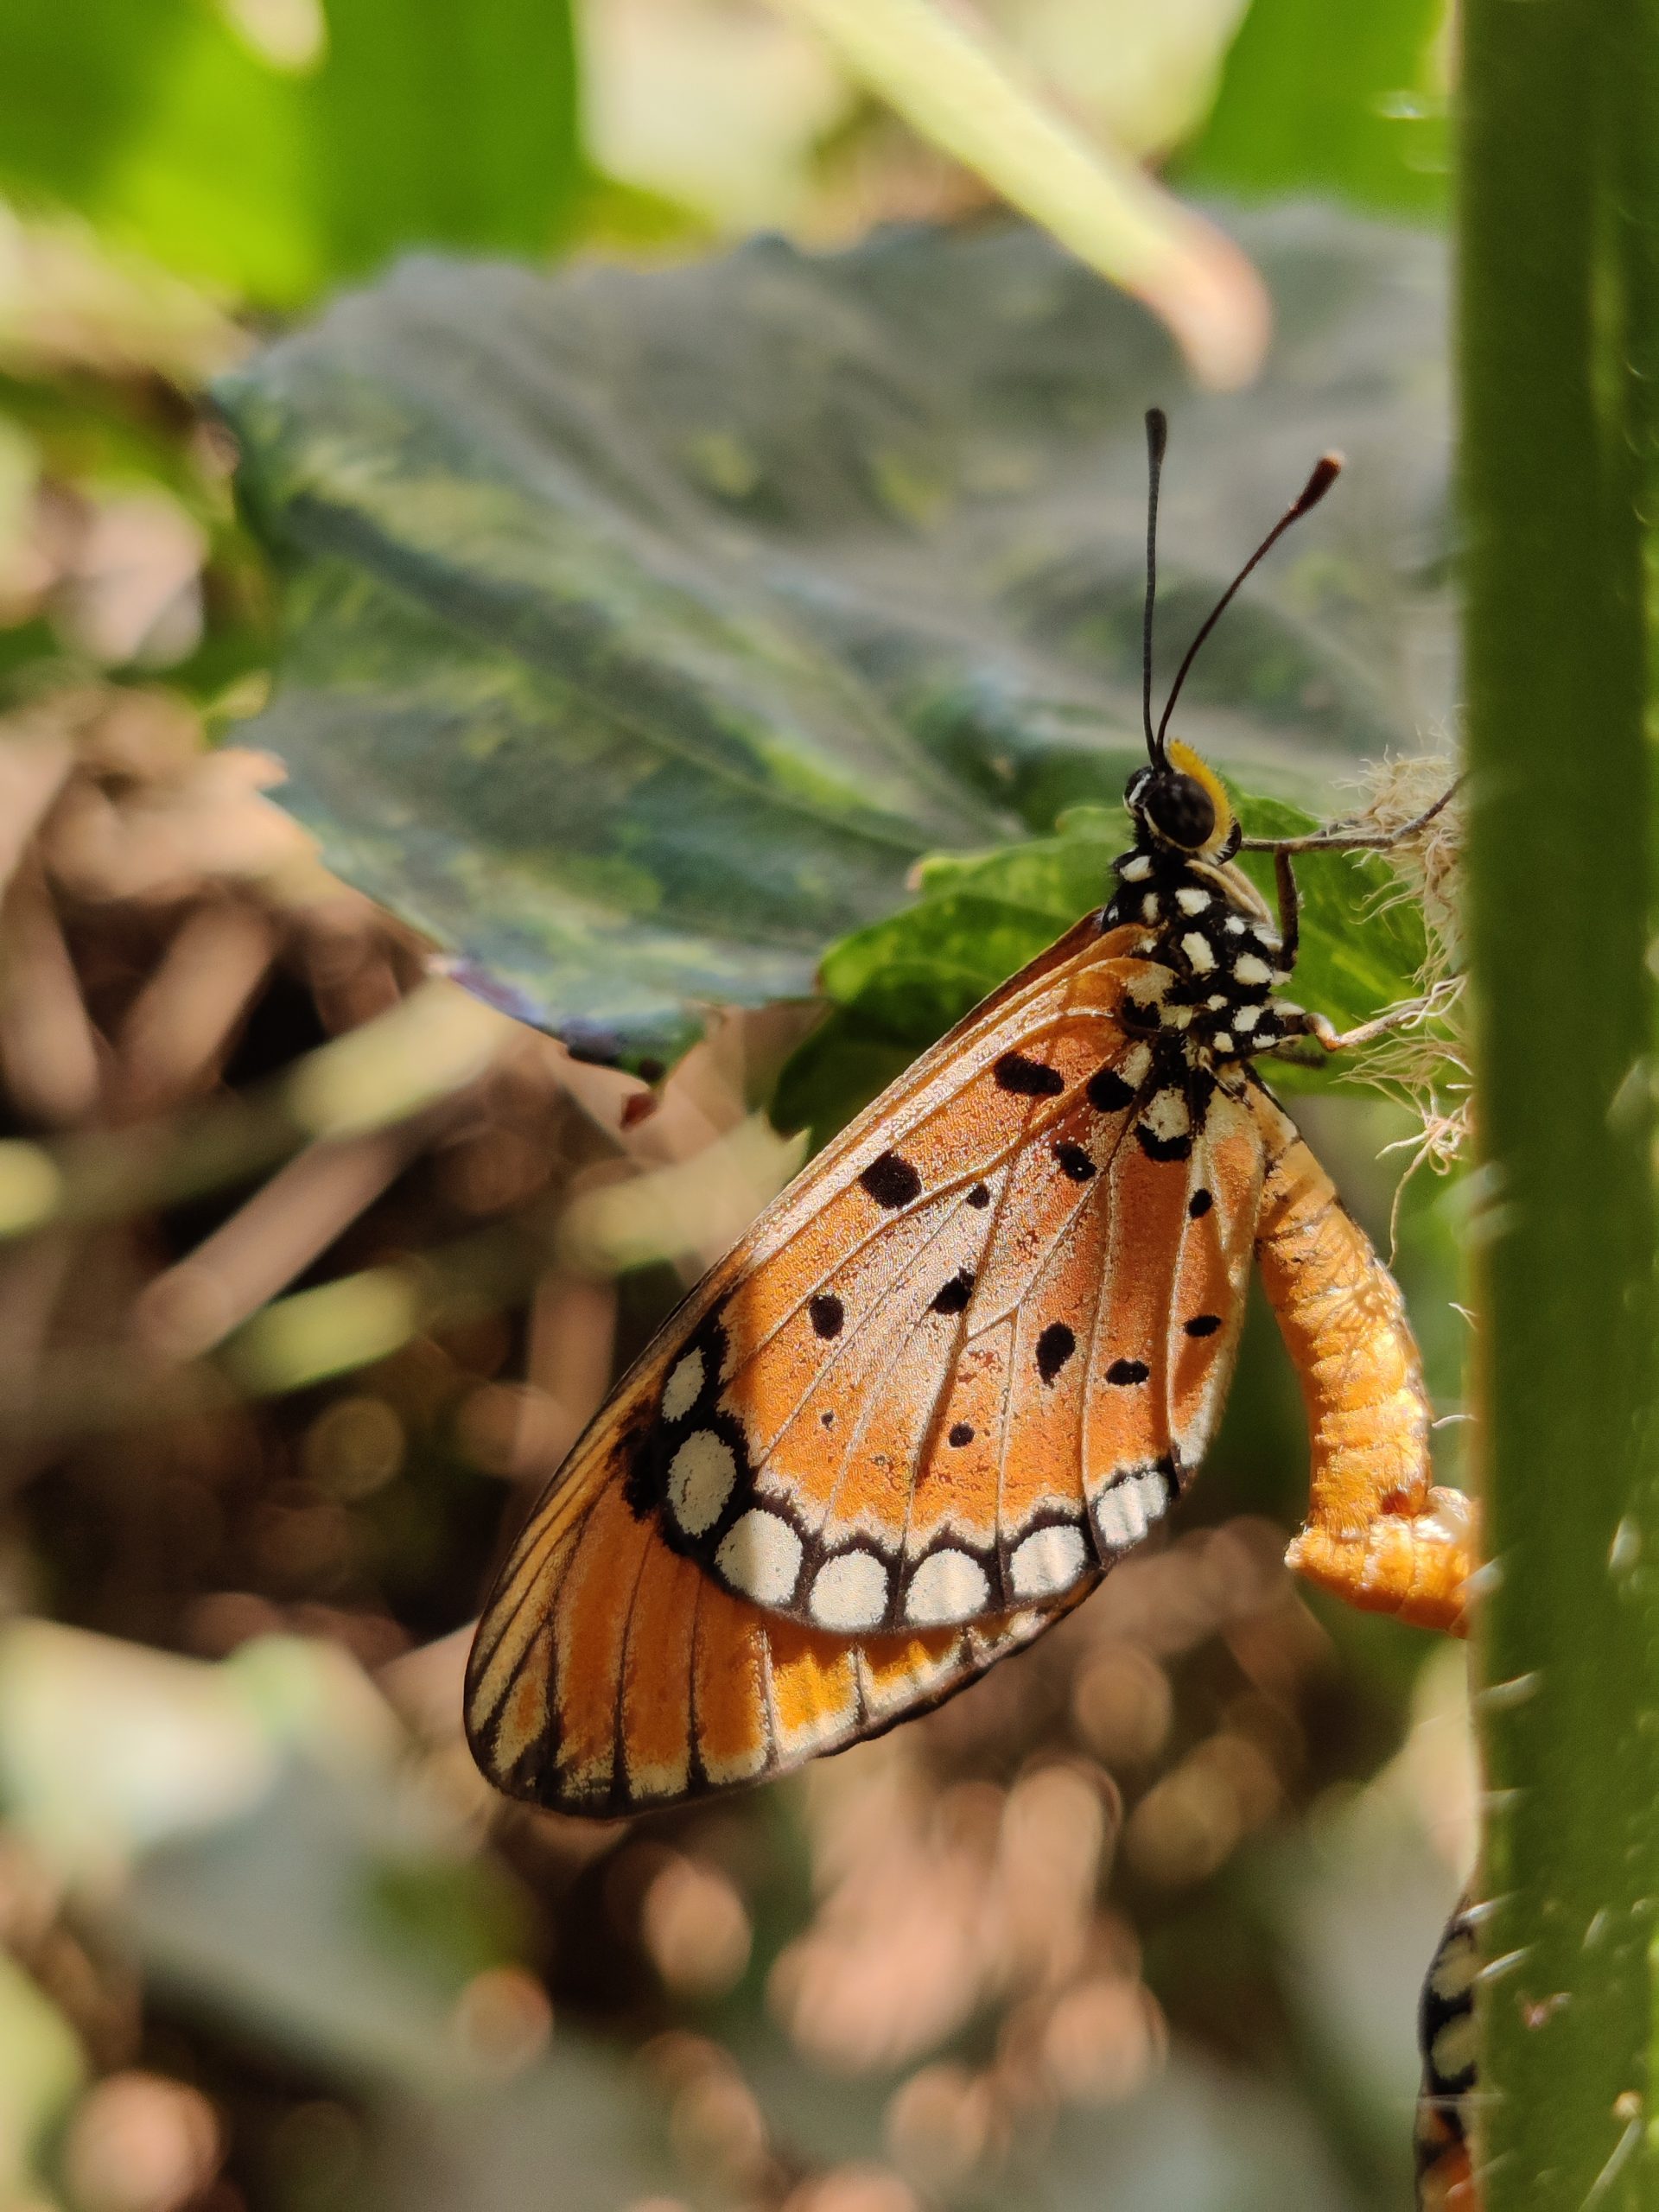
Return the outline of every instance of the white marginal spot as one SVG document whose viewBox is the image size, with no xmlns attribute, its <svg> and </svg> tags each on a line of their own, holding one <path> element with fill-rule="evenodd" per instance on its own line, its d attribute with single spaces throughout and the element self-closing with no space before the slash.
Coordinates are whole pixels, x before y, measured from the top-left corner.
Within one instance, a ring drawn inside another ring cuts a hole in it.
<svg viewBox="0 0 1659 2212">
<path fill-rule="evenodd" d="M 663 1393 L 660 1409 L 661 1416 L 665 1421 L 677 1421 L 683 1417 L 696 1402 L 703 1385 L 704 1363 L 702 1351 L 694 1349 L 682 1358 L 671 1371 Z"/>
<path fill-rule="evenodd" d="M 918 1625 L 939 1625 L 965 1619 L 988 1608 L 991 1596 L 989 1582 L 982 1567 L 967 1554 L 950 1548 L 931 1554 L 916 1571 L 907 1591 L 905 1610 L 907 1619 Z"/>
<path fill-rule="evenodd" d="M 1180 887 L 1175 893 L 1176 902 L 1181 912 L 1189 916 L 1203 912 L 1211 903 L 1211 893 L 1198 887 Z"/>
<path fill-rule="evenodd" d="M 1160 1520 L 1166 1510 L 1169 1492 L 1166 1478 L 1160 1469 L 1149 1468 L 1119 1478 L 1096 1503 L 1095 1517 L 1102 1548 L 1111 1550 L 1127 1549 L 1141 1541 L 1152 1522 Z"/>
<path fill-rule="evenodd" d="M 1166 1141 L 1186 1134 L 1190 1128 L 1190 1115 L 1185 1098 L 1177 1090 L 1160 1090 L 1149 1101 L 1141 1117 L 1141 1123 L 1154 1137 Z"/>
<path fill-rule="evenodd" d="M 855 1550 L 832 1558 L 823 1566 L 813 1580 L 808 1602 L 814 1620 L 828 1628 L 846 1630 L 867 1630 L 876 1626 L 886 1616 L 888 1601 L 888 1577 L 883 1563 L 868 1551 Z"/>
<path fill-rule="evenodd" d="M 1271 982 L 1273 972 L 1266 962 L 1252 952 L 1241 955 L 1234 964 L 1233 973 L 1237 981 L 1247 985 L 1265 986 Z"/>
<path fill-rule="evenodd" d="M 1136 882 L 1144 880 L 1151 873 L 1152 863 L 1148 855 L 1135 855 L 1124 862 L 1120 871 L 1122 878 L 1127 881 Z"/>
<path fill-rule="evenodd" d="M 1478 1948 L 1471 1936 L 1458 1935 L 1434 1961 L 1428 1980 L 1433 1993 L 1443 2001 L 1452 2002 L 1467 1996 L 1478 1979 L 1480 1964 Z"/>
<path fill-rule="evenodd" d="M 1145 1470 L 1137 1478 L 1143 1510 L 1148 1522 L 1161 1518 L 1166 1510 L 1169 1493 L 1166 1478 L 1161 1471 L 1156 1469 Z"/>
<path fill-rule="evenodd" d="M 695 1537 L 706 1532 L 720 1516 L 736 1480 L 737 1470 L 733 1449 L 724 1440 L 709 1431 L 695 1432 L 680 1446 L 670 1465 L 667 1481 L 668 1503 L 677 1524 L 685 1534 Z"/>
<path fill-rule="evenodd" d="M 1230 915 L 1225 921 L 1224 927 L 1227 933 L 1234 936 L 1244 934 L 1246 925 L 1243 918 L 1236 915 Z"/>
<path fill-rule="evenodd" d="M 1248 1033 L 1255 1029 L 1260 1018 L 1262 1009 L 1255 1006 L 1248 1006 L 1236 1011 L 1233 1019 L 1233 1027 L 1238 1031 Z"/>
<path fill-rule="evenodd" d="M 1133 1090 L 1138 1090 L 1150 1071 L 1152 1058 L 1150 1048 L 1145 1043 L 1138 1043 L 1126 1053 L 1116 1071 L 1122 1081 Z"/>
<path fill-rule="evenodd" d="M 1195 973 L 1208 973 L 1216 967 L 1216 957 L 1208 938 L 1199 931 L 1190 931 L 1180 938 L 1180 949 L 1184 952 Z"/>
<path fill-rule="evenodd" d="M 1039 1529 L 1026 1538 L 1014 1548 L 1008 1565 L 1015 1594 L 1023 1599 L 1034 1599 L 1070 1588 L 1083 1573 L 1088 1557 L 1082 1532 L 1074 1526 L 1055 1525 Z"/>
<path fill-rule="evenodd" d="M 1430 2056 L 1434 2072 L 1443 2081 L 1454 2081 L 1476 2065 L 1478 2056 L 1478 2024 L 1472 2012 L 1450 2020 L 1434 2037 Z"/>
<path fill-rule="evenodd" d="M 1235 1048 L 1235 1039 L 1230 1032 L 1218 1030 L 1212 1034 L 1212 1046 L 1217 1051 L 1224 1053 L 1232 1052 Z"/>
<path fill-rule="evenodd" d="M 1101 1546 L 1109 1550 L 1126 1550 L 1141 1541 L 1145 1536 L 1148 1524 L 1138 1479 L 1128 1477 L 1110 1488 L 1097 1503 L 1095 1513 Z"/>
<path fill-rule="evenodd" d="M 715 1554 L 715 1566 L 728 1582 L 762 1605 L 779 1605 L 791 1599 L 798 1576 L 803 1553 L 802 1540 L 786 1520 L 760 1508 L 750 1508 L 731 1528 Z"/>
</svg>

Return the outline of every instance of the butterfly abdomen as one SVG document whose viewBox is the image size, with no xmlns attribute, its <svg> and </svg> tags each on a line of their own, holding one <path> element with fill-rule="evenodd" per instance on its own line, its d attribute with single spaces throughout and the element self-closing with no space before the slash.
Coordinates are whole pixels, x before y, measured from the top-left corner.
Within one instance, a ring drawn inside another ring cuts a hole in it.
<svg viewBox="0 0 1659 2212">
<path fill-rule="evenodd" d="M 1418 1351 L 1397 1287 L 1364 1235 L 1342 1205 L 1330 1179 L 1287 1118 L 1262 1094 L 1259 1111 L 1281 1126 L 1265 1182 L 1255 1243 L 1262 1283 L 1298 1372 L 1311 1431 L 1310 1524 L 1290 1548 L 1290 1563 L 1303 1575 L 1365 1609 L 1394 1612 L 1420 1625 L 1449 1629 L 1462 1618 L 1461 1586 L 1473 1565 L 1466 1499 L 1433 1486 L 1428 1441 L 1430 1414 Z"/>
</svg>

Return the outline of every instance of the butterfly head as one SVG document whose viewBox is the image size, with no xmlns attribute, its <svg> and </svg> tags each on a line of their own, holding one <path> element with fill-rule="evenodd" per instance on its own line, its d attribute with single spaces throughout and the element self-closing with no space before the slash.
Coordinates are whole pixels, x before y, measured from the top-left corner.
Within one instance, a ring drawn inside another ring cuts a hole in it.
<svg viewBox="0 0 1659 2212">
<path fill-rule="evenodd" d="M 1229 858 L 1237 847 L 1241 829 L 1220 779 L 1193 750 L 1179 740 L 1169 740 L 1152 766 L 1135 771 L 1126 791 L 1125 800 L 1141 845 L 1212 861 Z"/>
<path fill-rule="evenodd" d="M 1219 779 L 1190 747 L 1167 735 L 1171 717 L 1192 663 L 1222 614 L 1246 579 L 1285 531 L 1323 499 L 1341 472 L 1342 460 L 1332 453 L 1321 456 L 1300 494 L 1262 539 L 1217 601 L 1186 650 L 1155 727 L 1152 709 L 1158 502 L 1168 425 L 1161 409 L 1147 411 L 1148 491 L 1146 591 L 1143 625 L 1143 718 L 1149 766 L 1132 776 L 1125 798 L 1142 848 L 1212 861 L 1226 861 L 1236 851 L 1242 832 Z"/>
</svg>

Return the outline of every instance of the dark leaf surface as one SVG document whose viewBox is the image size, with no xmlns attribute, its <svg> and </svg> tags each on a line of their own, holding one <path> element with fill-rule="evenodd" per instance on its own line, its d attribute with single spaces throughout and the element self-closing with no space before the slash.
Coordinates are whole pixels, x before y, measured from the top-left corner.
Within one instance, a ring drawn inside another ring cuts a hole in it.
<svg viewBox="0 0 1659 2212">
<path fill-rule="evenodd" d="M 1162 607 L 1165 671 L 1238 559 L 1329 444 L 1346 448 L 1351 471 L 1338 496 L 1274 556 L 1195 672 L 1179 722 L 1248 790 L 1325 807 L 1344 769 L 1434 724 L 1449 698 L 1442 259 L 1434 241 L 1309 208 L 1250 218 L 1238 226 L 1274 288 L 1280 333 L 1267 379 L 1242 397 L 1186 398 L 1161 333 L 1044 238 L 1020 229 L 887 234 L 853 252 L 817 259 L 765 239 L 710 264 L 647 272 L 598 267 L 543 280 L 508 266 L 419 259 L 258 357 L 222 393 L 244 448 L 244 500 L 289 573 L 289 645 L 274 703 L 251 733 L 289 766 L 288 798 L 342 874 L 434 936 L 471 980 L 581 1046 L 639 1061 L 671 1057 L 696 1032 L 700 1001 L 750 1004 L 809 991 L 827 943 L 830 995 L 916 1042 L 918 969 L 934 1008 L 988 984 L 1098 895 L 1110 821 L 1082 816 L 1056 839 L 1058 861 L 1002 857 L 1018 896 L 987 901 L 972 863 L 936 862 L 903 959 L 857 990 L 841 982 L 910 893 L 918 859 L 1049 836 L 1067 809 L 1114 803 L 1136 754 L 1145 405 L 1172 404 Z"/>
</svg>

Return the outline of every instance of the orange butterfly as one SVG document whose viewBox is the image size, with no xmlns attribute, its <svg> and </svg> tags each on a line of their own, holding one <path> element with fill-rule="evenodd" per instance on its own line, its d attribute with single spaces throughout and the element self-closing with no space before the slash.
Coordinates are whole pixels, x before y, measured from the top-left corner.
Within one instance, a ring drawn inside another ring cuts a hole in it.
<svg viewBox="0 0 1659 2212">
<path fill-rule="evenodd" d="M 672 1317 L 580 1440 L 508 1557 L 476 1637 L 465 1694 L 468 1736 L 483 1772 L 508 1793 L 565 1810 L 611 1815 L 749 1783 L 880 1730 L 954 1692 L 1066 1612 L 1172 1509 L 1215 1432 L 1236 1351 L 1252 1250 L 1300 1375 L 1313 1431 L 1312 1512 L 1291 1555 L 1303 1573 L 1362 1605 L 1446 1625 L 1471 1562 L 1463 1499 L 1430 1487 L 1427 1401 L 1398 1290 L 1251 1062 L 1290 1039 L 1358 1043 L 1279 995 L 1297 957 L 1296 851 L 1382 845 L 1382 837 L 1328 836 L 1275 844 L 1276 918 L 1233 860 L 1244 841 L 1219 779 L 1166 728 L 1192 660 L 1236 589 L 1284 530 L 1325 493 L 1340 465 L 1327 456 L 1199 629 L 1154 731 L 1150 708 L 1157 495 L 1166 426 L 1148 415 L 1151 469 L 1143 704 L 1149 759 L 1125 793 L 1135 836 L 1111 899 L 970 1014 L 813 1160 Z"/>
</svg>

